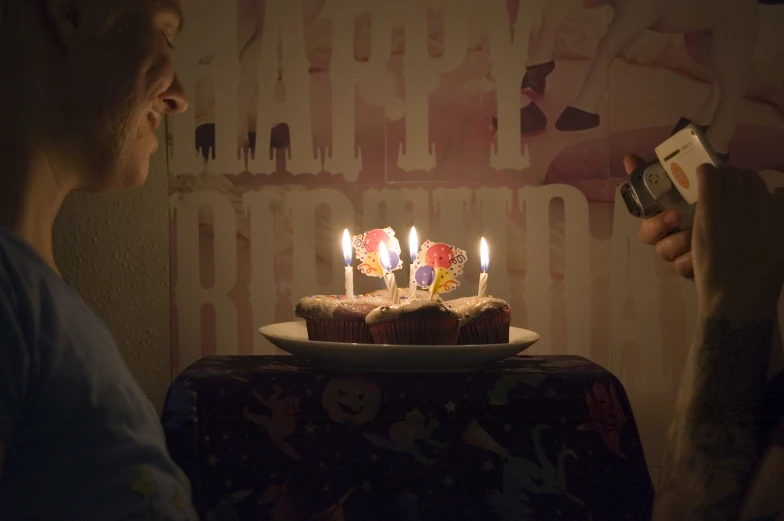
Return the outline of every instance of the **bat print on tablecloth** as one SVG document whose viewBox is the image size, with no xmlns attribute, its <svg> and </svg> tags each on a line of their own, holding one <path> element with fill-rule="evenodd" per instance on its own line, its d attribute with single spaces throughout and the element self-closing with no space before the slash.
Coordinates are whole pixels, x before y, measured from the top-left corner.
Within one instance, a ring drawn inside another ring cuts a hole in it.
<svg viewBox="0 0 784 521">
<path fill-rule="evenodd" d="M 439 421 L 431 418 L 425 426 L 426 416 L 416 408 L 407 412 L 404 420 L 393 423 L 389 428 L 388 439 L 381 436 L 365 433 L 365 438 L 378 447 L 387 450 L 409 454 L 422 464 L 426 466 L 432 466 L 435 461 L 426 457 L 416 442 L 420 440 L 429 445 L 443 449 L 447 447 L 448 443 L 441 443 L 432 438 L 434 430 L 439 426 Z"/>
<path fill-rule="evenodd" d="M 498 444 L 477 422 L 473 421 L 465 430 L 463 434 L 464 443 L 496 454 L 504 460 L 502 490 L 495 490 L 488 499 L 495 505 L 497 514 L 505 521 L 519 520 L 522 511 L 527 510 L 521 505 L 519 509 L 509 507 L 516 503 L 526 503 L 527 493 L 536 494 L 560 494 L 584 507 L 583 502 L 568 492 L 564 464 L 567 457 L 578 458 L 575 452 L 563 447 L 557 457 L 557 466 L 552 463 L 545 453 L 541 445 L 541 433 L 549 427 L 538 425 L 531 430 L 533 442 L 538 461 L 538 464 L 524 458 L 512 456 L 508 450 Z"/>
<path fill-rule="evenodd" d="M 302 498 L 297 496 L 294 489 L 291 485 L 289 479 L 285 483 L 278 485 L 271 485 L 263 492 L 262 497 L 258 503 L 262 505 L 270 505 L 270 510 L 268 519 L 271 521 L 300 521 L 305 519 L 305 514 L 302 510 Z"/>
<path fill-rule="evenodd" d="M 344 423 L 357 426 L 363 425 L 373 420 L 376 416 L 379 410 L 381 402 L 381 389 L 373 382 L 363 378 L 337 377 L 331 379 L 325 388 L 322 399 L 322 404 L 331 419 L 337 423 Z"/>
<path fill-rule="evenodd" d="M 301 398 L 285 395 L 284 389 L 278 385 L 274 385 L 272 394 L 267 398 L 261 395 L 257 390 L 253 389 L 252 394 L 260 403 L 270 410 L 271 416 L 262 415 L 253 413 L 247 406 L 243 409 L 243 415 L 249 420 L 265 429 L 272 440 L 285 454 L 297 460 L 303 459 L 285 438 L 295 433 L 297 417 L 300 411 Z"/>
<path fill-rule="evenodd" d="M 253 494 L 253 490 L 244 490 L 233 493 L 224 499 L 216 506 L 205 513 L 205 521 L 241 521 L 234 507 L 236 504 L 240 503 Z"/>
<path fill-rule="evenodd" d="M 621 451 L 619 446 L 621 429 L 626 420 L 623 410 L 614 385 L 610 382 L 609 391 L 601 381 L 595 381 L 592 388 L 593 396 L 586 391 L 586 402 L 590 419 L 578 426 L 578 430 L 588 430 L 598 432 L 607 448 L 612 452 L 623 458 L 627 458 Z"/>
<path fill-rule="evenodd" d="M 355 489 L 352 487 L 338 502 L 308 517 L 308 521 L 346 521 L 343 505 Z"/>
<path fill-rule="evenodd" d="M 523 383 L 535 389 L 546 379 L 545 375 L 538 373 L 501 374 L 500 378 L 496 381 L 492 390 L 488 392 L 489 401 L 489 405 L 500 406 L 508 404 L 508 396 L 510 391 L 515 388 L 521 383 Z"/>
</svg>

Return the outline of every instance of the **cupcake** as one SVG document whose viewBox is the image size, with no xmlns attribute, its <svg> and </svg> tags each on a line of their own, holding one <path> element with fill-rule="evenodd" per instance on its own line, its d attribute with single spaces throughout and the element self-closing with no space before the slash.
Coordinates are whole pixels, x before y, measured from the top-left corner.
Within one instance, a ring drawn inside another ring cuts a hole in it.
<svg viewBox="0 0 784 521">
<path fill-rule="evenodd" d="M 463 345 L 509 343 L 511 309 L 507 302 L 498 298 L 488 297 L 478 297 L 474 296 L 447 301 L 446 305 L 461 318 L 461 326 L 457 343 Z"/>
<path fill-rule="evenodd" d="M 416 345 L 456 345 L 460 326 L 460 318 L 456 313 L 446 307 L 442 301 L 422 299 L 394 305 L 384 305 L 373 310 L 367 315 L 366 322 L 370 329 L 375 344 Z"/>
<path fill-rule="evenodd" d="M 316 341 L 358 343 L 374 343 L 369 328 L 365 322 L 365 318 L 372 310 L 390 302 L 389 298 L 379 295 L 365 295 L 347 299 L 344 295 L 335 295 L 325 296 L 320 295 L 302 298 L 298 303 L 295 312 L 296 316 L 305 319 L 308 333 L 308 339 Z"/>
</svg>

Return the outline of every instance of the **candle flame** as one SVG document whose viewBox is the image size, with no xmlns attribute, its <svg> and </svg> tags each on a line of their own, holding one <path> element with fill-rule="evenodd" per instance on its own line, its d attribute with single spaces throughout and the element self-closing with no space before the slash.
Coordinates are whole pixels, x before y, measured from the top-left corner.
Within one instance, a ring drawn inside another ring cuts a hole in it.
<svg viewBox="0 0 784 521">
<path fill-rule="evenodd" d="M 412 264 L 415 260 L 419 249 L 419 243 L 417 233 L 415 227 L 412 226 L 409 237 L 409 251 Z"/>
<path fill-rule="evenodd" d="M 343 233 L 342 240 L 342 246 L 344 261 L 347 266 L 351 266 L 352 262 L 352 247 L 351 238 L 348 230 L 346 228 Z"/>
<path fill-rule="evenodd" d="M 384 270 L 388 272 L 392 270 L 391 262 L 387 248 L 383 241 L 379 243 L 378 254 L 379 252 L 379 260 Z"/>
<path fill-rule="evenodd" d="M 487 273 L 489 266 L 489 249 L 486 240 L 482 236 L 480 244 L 480 264 L 482 272 Z"/>
</svg>

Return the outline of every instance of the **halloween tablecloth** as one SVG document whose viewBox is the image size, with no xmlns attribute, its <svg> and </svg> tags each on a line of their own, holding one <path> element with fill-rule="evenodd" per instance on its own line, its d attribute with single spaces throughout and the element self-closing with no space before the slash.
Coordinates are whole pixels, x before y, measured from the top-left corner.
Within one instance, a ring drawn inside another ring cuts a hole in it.
<svg viewBox="0 0 784 521">
<path fill-rule="evenodd" d="M 171 454 L 190 477 L 196 506 L 203 521 L 264 520 L 282 521 L 523 520 L 649 520 L 654 491 L 629 402 L 619 381 L 602 367 L 575 356 L 514 357 L 482 371 L 468 374 L 341 374 L 313 369 L 307 362 L 287 356 L 206 357 L 187 368 L 174 382 L 167 397 L 163 421 Z"/>
</svg>

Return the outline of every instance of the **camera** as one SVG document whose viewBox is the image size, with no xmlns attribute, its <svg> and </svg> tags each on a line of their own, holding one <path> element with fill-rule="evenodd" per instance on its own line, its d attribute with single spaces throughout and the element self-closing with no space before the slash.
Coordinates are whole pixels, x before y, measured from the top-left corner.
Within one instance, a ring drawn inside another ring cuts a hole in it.
<svg viewBox="0 0 784 521">
<path fill-rule="evenodd" d="M 718 167 L 720 163 L 719 157 L 715 154 L 705 138 L 700 127 L 690 121 L 685 127 L 675 133 L 656 148 L 657 161 L 638 167 L 620 189 L 622 198 L 630 213 L 637 218 L 646 219 L 666 210 L 675 209 L 682 215 L 681 228 L 690 228 L 697 200 L 697 169 L 702 164 L 708 163 Z"/>
<path fill-rule="evenodd" d="M 677 209 L 684 219 L 693 214 L 695 205 L 687 203 L 675 186 L 660 162 L 655 161 L 638 167 L 630 175 L 628 181 L 621 185 L 620 191 L 623 200 L 630 214 L 637 218 L 644 219 L 651 217 L 666 210 Z"/>
</svg>

